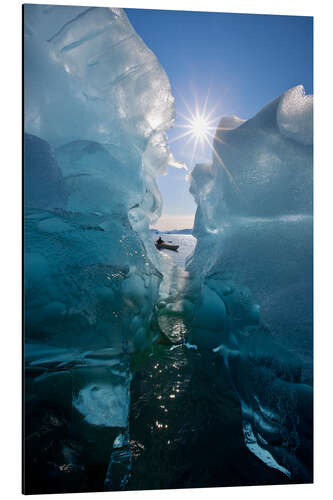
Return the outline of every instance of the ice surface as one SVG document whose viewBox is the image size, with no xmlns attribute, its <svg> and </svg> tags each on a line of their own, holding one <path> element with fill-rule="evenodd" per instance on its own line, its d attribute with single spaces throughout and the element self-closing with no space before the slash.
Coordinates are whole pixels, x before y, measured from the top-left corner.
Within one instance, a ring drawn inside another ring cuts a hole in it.
<svg viewBox="0 0 333 500">
<path fill-rule="evenodd" d="M 197 165 L 192 174 L 191 191 L 197 201 L 204 198 L 208 203 L 199 203 L 200 212 L 204 219 L 197 218 L 195 222 L 195 230 L 203 231 L 217 228 L 225 220 L 226 214 L 243 216 L 264 217 L 292 214 L 312 214 L 312 96 L 304 96 L 304 90 L 301 86 L 290 90 L 269 104 L 254 117 L 235 128 L 229 130 L 223 127 L 224 119 L 217 130 L 214 145 L 216 152 L 213 165 Z"/>
<path fill-rule="evenodd" d="M 311 377 L 312 351 L 312 146 L 312 96 L 305 96 L 303 87 L 299 86 L 288 91 L 268 105 L 253 118 L 233 129 L 218 128 L 215 140 L 216 154 L 212 164 L 201 164 L 196 166 L 191 175 L 191 190 L 198 205 L 193 232 L 198 240 L 194 256 L 188 263 L 188 269 L 195 273 L 200 269 L 215 287 L 218 280 L 232 280 L 236 287 L 246 287 L 251 291 L 253 303 L 259 305 L 261 319 L 281 342 L 299 355 L 303 360 L 307 377 Z"/>
<path fill-rule="evenodd" d="M 36 15 L 36 11 L 42 12 L 42 7 L 28 6 L 24 9 L 29 27 L 26 31 L 25 50 L 25 75 L 26 103 L 25 116 L 27 132 L 40 136 L 55 146 L 62 145 L 74 140 L 89 140 L 118 145 L 119 141 L 126 141 L 130 151 L 137 147 L 143 150 L 154 132 L 163 132 L 173 121 L 173 99 L 168 78 L 154 55 L 135 32 L 129 22 L 125 13 L 119 9 L 88 8 L 84 10 L 80 9 L 73 18 L 73 9 L 68 9 L 68 21 L 57 30 L 55 23 L 52 34 L 50 28 L 53 21 L 54 10 L 45 10 L 43 14 Z"/>
<path fill-rule="evenodd" d="M 191 174 L 191 191 L 197 204 L 194 231 L 197 243 L 194 253 L 187 261 L 188 276 L 200 276 L 201 286 L 197 290 L 199 298 L 197 304 L 204 303 L 209 289 L 209 304 L 214 312 L 202 310 L 199 329 L 192 323 L 192 341 L 202 350 L 211 348 L 222 357 L 241 402 L 245 441 L 250 450 L 271 467 L 277 468 L 298 481 L 307 481 L 311 476 L 311 453 L 312 389 L 300 381 L 312 382 L 312 331 L 313 325 L 312 292 L 313 225 L 312 216 L 312 96 L 306 96 L 302 85 L 288 91 L 268 105 L 253 118 L 245 122 L 234 117 L 222 119 L 216 133 L 212 164 L 197 164 Z M 210 328 L 212 325 L 218 326 L 214 336 Z M 216 295 L 223 302 L 224 308 L 216 300 Z"/>
<path fill-rule="evenodd" d="M 97 385 L 91 384 L 82 389 L 76 398 L 73 399 L 73 405 L 84 417 L 87 422 L 93 425 L 107 427 L 127 427 L 128 420 L 129 400 L 129 385 L 116 385 L 112 386 L 104 384 Z"/>
<path fill-rule="evenodd" d="M 306 95 L 303 86 L 297 86 L 284 94 L 280 100 L 277 115 L 277 120 L 279 128 L 282 134 L 291 139 L 305 145 L 312 145 L 313 141 L 313 95 Z"/>
<path fill-rule="evenodd" d="M 54 152 L 48 143 L 35 136 L 26 133 L 24 139 L 25 169 L 25 176 L 24 193 L 26 206 L 33 208 L 59 208 L 66 204 L 66 195 L 65 184 L 62 172 L 56 160 Z"/>
<path fill-rule="evenodd" d="M 148 226 L 161 215 L 162 201 L 155 179 L 166 171 L 172 159 L 165 131 L 173 123 L 174 109 L 169 80 L 156 58 L 133 29 L 123 11 L 118 9 L 35 6 L 27 4 L 24 8 L 25 30 L 24 66 L 25 86 L 25 185 L 25 281 L 26 401 L 32 401 L 37 415 L 44 415 L 44 408 L 54 407 L 56 412 L 67 415 L 72 429 L 80 429 L 80 442 L 85 448 L 85 461 L 104 473 L 104 488 L 119 489 L 126 484 L 131 469 L 131 452 L 128 440 L 112 448 L 116 433 L 122 428 L 128 439 L 128 417 L 130 401 L 130 358 L 150 347 L 161 333 L 152 328 L 162 275 L 159 269 L 160 258 L 151 239 Z M 64 466 L 70 471 L 81 471 L 70 457 L 78 454 L 73 451 Z"/>
<path fill-rule="evenodd" d="M 51 8 L 27 5 L 25 9 L 25 109 L 26 137 L 25 146 L 26 242 L 26 292 L 27 336 L 60 346 L 84 348 L 114 347 L 131 351 L 144 348 L 150 341 L 149 327 L 161 277 L 157 268 L 159 260 L 148 231 L 150 225 L 161 213 L 162 200 L 156 184 L 156 177 L 165 172 L 170 158 L 165 131 L 173 122 L 174 108 L 168 78 L 156 58 L 133 29 L 123 11 L 119 9 L 84 8 Z"/>
</svg>

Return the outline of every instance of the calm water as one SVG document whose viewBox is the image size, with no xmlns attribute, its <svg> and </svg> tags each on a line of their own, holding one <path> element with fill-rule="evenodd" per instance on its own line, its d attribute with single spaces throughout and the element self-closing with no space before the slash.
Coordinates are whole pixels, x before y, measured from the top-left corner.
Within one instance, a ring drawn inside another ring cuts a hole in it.
<svg viewBox="0 0 333 500">
<path fill-rule="evenodd" d="M 153 234 L 152 236 L 154 241 L 156 241 L 160 235 L 165 242 L 173 244 L 180 246 L 177 252 L 173 251 L 164 250 L 164 252 L 172 258 L 175 264 L 181 267 L 185 267 L 185 263 L 186 259 L 193 251 L 195 247 L 196 243 L 196 239 L 191 235 L 172 234 L 168 234 L 160 233 L 159 235 Z"/>
</svg>

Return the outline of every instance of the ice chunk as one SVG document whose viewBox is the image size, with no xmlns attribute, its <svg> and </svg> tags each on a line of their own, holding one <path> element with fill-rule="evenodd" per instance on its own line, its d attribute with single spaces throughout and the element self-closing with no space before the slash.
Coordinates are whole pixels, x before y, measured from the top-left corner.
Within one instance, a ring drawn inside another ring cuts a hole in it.
<svg viewBox="0 0 333 500">
<path fill-rule="evenodd" d="M 233 324 L 252 324 L 258 322 L 260 305 L 260 318 L 269 328 L 276 339 L 302 359 L 304 376 L 311 379 L 312 375 L 313 310 L 312 301 L 312 288 L 313 284 L 312 271 L 312 244 L 313 232 L 311 216 L 288 216 L 268 218 L 227 218 L 225 224 L 220 226 L 218 233 L 203 237 L 197 235 L 198 240 L 194 255 L 188 266 L 190 273 L 198 274 L 198 268 L 207 275 L 205 283 L 216 291 L 223 299 L 227 307 L 228 318 L 232 318 Z"/>
<path fill-rule="evenodd" d="M 111 456 L 104 483 L 110 490 L 120 490 L 124 489 L 131 474 L 132 462 L 132 455 L 129 438 L 128 428 L 126 431 L 118 435 L 115 440 L 113 446 L 113 450 Z"/>
<path fill-rule="evenodd" d="M 89 424 L 106 427 L 126 427 L 128 421 L 129 399 L 129 386 L 115 385 L 115 386 L 91 384 L 87 386 L 80 391 L 78 395 L 73 401 L 74 406 L 84 417 Z"/>
<path fill-rule="evenodd" d="M 168 78 L 154 55 L 135 32 L 129 22 L 125 13 L 120 9 L 97 8 L 79 9 L 74 17 L 71 7 L 68 16 L 69 20 L 57 30 L 56 23 L 52 34 L 50 28 L 55 10 L 44 10 L 42 14 L 36 16 L 37 7 L 26 5 L 25 11 L 30 29 L 25 44 L 25 74 L 26 106 L 25 110 L 26 130 L 48 140 L 52 145 L 57 146 L 78 139 L 117 144 L 126 141 L 130 153 L 138 147 L 143 151 L 149 138 L 153 133 L 162 131 L 170 126 L 173 120 L 173 99 Z M 30 21 L 34 17 L 33 28 Z M 45 40 L 46 31 L 49 37 Z"/>
<path fill-rule="evenodd" d="M 225 325 L 225 321 L 226 311 L 224 303 L 214 291 L 207 287 L 203 285 L 201 292 L 201 300 L 196 309 L 192 323 L 196 328 L 216 330 L 223 330 Z"/>
<path fill-rule="evenodd" d="M 199 203 L 200 215 L 195 223 L 195 231 L 218 227 L 228 214 L 233 215 L 267 217 L 275 215 L 298 214 L 312 214 L 312 97 L 304 95 L 304 87 L 297 87 L 287 92 L 269 104 L 253 118 L 230 130 L 223 127 L 224 118 L 217 130 L 214 145 L 216 152 L 212 165 L 197 165 L 191 175 L 191 191 L 196 200 L 205 199 L 204 203 Z"/>
<path fill-rule="evenodd" d="M 313 231 L 312 208 L 312 96 L 306 96 L 301 86 L 288 91 L 268 105 L 253 118 L 243 123 L 233 117 L 229 120 L 222 119 L 214 141 L 215 150 L 211 164 L 197 164 L 191 174 L 191 191 L 197 204 L 194 229 L 197 245 L 186 267 L 190 277 L 200 276 L 201 287 L 197 291 L 197 307 L 204 302 L 208 289 L 211 293 L 209 300 L 211 311 L 203 315 L 198 327 L 192 321 L 190 340 L 199 346 L 209 347 L 221 357 L 240 399 L 245 433 L 245 442 L 249 449 L 268 465 L 282 471 L 297 481 L 310 481 L 312 476 L 311 432 L 312 412 L 312 391 L 310 386 L 300 383 L 303 379 L 310 383 L 312 376 L 312 337 L 313 321 L 312 298 L 312 241 Z M 214 297 L 219 297 L 225 308 L 223 324 L 216 323 L 220 305 Z M 213 335 L 210 328 L 215 322 L 217 327 Z"/>
<path fill-rule="evenodd" d="M 68 195 L 67 209 L 74 212 L 87 213 L 97 212 L 106 214 L 115 213 L 127 215 L 129 208 L 136 203 L 143 197 L 144 187 L 143 179 L 129 168 L 125 169 L 122 163 L 114 157 L 107 147 L 92 141 L 84 141 L 80 140 L 69 143 L 56 149 L 56 157 L 64 176 L 64 181 Z"/>
<path fill-rule="evenodd" d="M 153 340 L 149 327 L 162 276 L 158 270 L 159 258 L 148 231 L 150 223 L 160 216 L 162 202 L 155 178 L 166 170 L 170 157 L 165 130 L 173 123 L 174 109 L 169 80 L 154 54 L 147 48 L 130 24 L 125 13 L 119 9 L 32 6 L 25 5 L 25 121 L 27 134 L 25 152 L 26 188 L 26 336 L 59 347 L 86 349 L 104 349 L 108 347 L 120 351 L 143 349 Z"/>
<path fill-rule="evenodd" d="M 219 128 L 221 128 L 225 130 L 229 130 L 234 129 L 238 127 L 246 121 L 234 115 L 231 116 L 226 116 L 221 118 L 219 125 Z"/>
<path fill-rule="evenodd" d="M 313 95 L 306 95 L 303 86 L 300 85 L 287 91 L 281 98 L 277 113 L 277 120 L 279 128 L 282 134 L 289 138 L 306 145 L 311 145 L 313 142 Z"/>
<path fill-rule="evenodd" d="M 191 191 L 198 205 L 195 220 L 194 233 L 198 240 L 194 255 L 188 262 L 188 268 L 192 274 L 200 273 L 204 276 L 220 275 L 217 282 L 230 279 L 238 290 L 248 288 L 252 295 L 253 304 L 260 306 L 261 318 L 279 340 L 303 359 L 306 375 L 311 378 L 312 338 L 312 149 L 312 96 L 306 96 L 303 87 L 299 86 L 286 92 L 269 104 L 254 117 L 235 128 L 228 130 L 223 125 L 217 129 L 214 145 L 216 149 L 212 164 L 198 164 L 191 174 Z M 228 313 L 242 301 L 240 296 L 235 302 L 230 294 Z M 243 319 L 250 320 L 251 303 L 242 311 Z M 213 288 L 217 291 L 216 282 L 212 281 Z"/>
<path fill-rule="evenodd" d="M 244 437 L 246 445 L 249 449 L 254 454 L 270 467 L 274 468 L 281 471 L 289 477 L 291 476 L 290 472 L 284 467 L 278 464 L 272 455 L 266 450 L 259 445 L 256 438 L 253 433 L 252 428 L 250 423 L 245 423 L 243 427 Z"/>
<path fill-rule="evenodd" d="M 56 208 L 63 207 L 66 202 L 66 195 L 64 179 L 60 168 L 56 161 L 55 154 L 50 145 L 45 141 L 35 136 L 28 134 L 24 134 L 24 154 L 25 176 L 24 190 L 25 200 L 25 205 L 32 208 Z"/>
</svg>

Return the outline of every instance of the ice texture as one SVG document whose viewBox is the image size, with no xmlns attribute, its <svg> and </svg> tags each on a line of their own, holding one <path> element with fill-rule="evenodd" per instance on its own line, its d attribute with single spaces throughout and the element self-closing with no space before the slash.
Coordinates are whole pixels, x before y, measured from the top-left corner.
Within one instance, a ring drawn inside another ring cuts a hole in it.
<svg viewBox="0 0 333 500">
<path fill-rule="evenodd" d="M 125 13 L 120 9 L 88 8 L 79 13 L 69 8 L 66 23 L 58 30 L 50 31 L 53 9 L 41 13 L 42 6 L 26 6 L 25 19 L 30 28 L 25 30 L 25 96 L 26 106 L 25 113 L 26 131 L 39 136 L 56 146 L 75 140 L 91 140 L 123 147 L 125 141 L 131 152 L 137 147 L 144 150 L 150 137 L 158 131 L 162 133 L 172 124 L 174 112 L 169 80 L 154 54 L 147 47 L 131 26 Z"/>
<path fill-rule="evenodd" d="M 280 101 L 277 113 L 277 121 L 280 132 L 285 136 L 304 145 L 312 145 L 313 141 L 313 95 L 306 95 L 303 86 L 297 86 L 284 93 Z"/>
<path fill-rule="evenodd" d="M 160 216 L 162 204 L 155 177 L 165 172 L 171 155 L 167 143 L 165 131 L 173 122 L 174 110 L 169 81 L 159 62 L 132 28 L 125 13 L 119 9 L 49 7 L 27 5 L 25 9 L 25 187 L 26 223 L 26 335 L 60 346 L 102 348 L 113 346 L 122 349 L 124 341 L 129 351 L 145 347 L 149 341 L 149 327 L 161 277 L 158 268 L 158 257 L 148 232 L 149 225 Z"/>
<path fill-rule="evenodd" d="M 200 215 L 205 217 L 201 231 L 217 229 L 225 219 L 226 214 L 247 217 L 270 217 L 284 215 L 312 214 L 312 100 L 310 96 L 304 96 L 304 90 L 301 86 L 290 90 L 270 103 L 253 118 L 232 129 L 224 128 L 222 119 L 214 140 L 215 155 L 213 164 L 196 166 L 192 174 L 191 191 L 199 205 Z M 200 230 L 200 219 L 198 216 L 195 223 L 196 230 Z M 199 203 L 203 197 L 208 203 Z"/>
<path fill-rule="evenodd" d="M 66 202 L 66 196 L 65 185 L 62 171 L 57 163 L 54 152 L 48 143 L 35 136 L 29 134 L 25 134 L 24 147 L 25 171 L 24 198 L 26 206 L 33 208 L 53 208 L 63 206 Z"/>
<path fill-rule="evenodd" d="M 129 385 L 119 385 L 109 386 L 105 384 L 96 385 L 90 384 L 82 389 L 77 397 L 73 401 L 74 406 L 84 417 L 87 422 L 93 425 L 107 427 L 127 427 L 129 398 Z"/>
<path fill-rule="evenodd" d="M 189 341 L 204 351 L 212 350 L 222 357 L 241 402 L 245 443 L 249 449 L 268 465 L 278 469 L 297 481 L 310 481 L 312 476 L 311 448 L 312 444 L 312 338 L 313 321 L 312 290 L 313 285 L 312 148 L 312 96 L 305 95 L 302 85 L 289 90 L 266 106 L 253 118 L 243 121 L 236 117 L 222 118 L 216 133 L 212 163 L 198 164 L 192 172 L 190 190 L 197 204 L 193 235 L 198 239 L 193 256 L 188 257 L 187 268 L 189 275 L 201 281 Z M 199 321 L 200 330 L 194 323 Z"/>
<path fill-rule="evenodd" d="M 281 342 L 301 356 L 307 366 L 307 373 L 311 378 L 312 332 L 312 148 L 312 96 L 305 96 L 303 87 L 299 86 L 288 91 L 268 105 L 253 118 L 232 129 L 218 127 L 214 144 L 216 151 L 213 164 L 197 164 L 191 175 L 191 191 L 198 205 L 194 227 L 194 234 L 198 241 L 194 255 L 188 263 L 188 269 L 203 270 L 202 275 L 225 280 L 230 279 L 238 285 L 249 289 L 256 304 L 260 305 L 262 319 Z"/>
<path fill-rule="evenodd" d="M 90 460 L 106 472 L 105 488 L 125 487 L 130 469 L 131 453 L 128 445 L 125 452 L 112 449 L 115 434 L 121 427 L 128 435 L 128 416 L 130 400 L 129 357 L 146 350 L 159 335 L 152 327 L 162 277 L 158 254 L 151 239 L 148 227 L 161 215 L 162 201 L 156 181 L 173 159 L 167 144 L 166 129 L 172 125 L 174 117 L 174 101 L 167 76 L 157 59 L 132 28 L 125 13 L 119 9 L 25 5 L 24 12 L 25 141 L 24 145 L 25 193 L 25 359 L 27 379 L 26 398 L 38 404 L 54 405 L 58 411 L 70 414 L 73 427 L 81 429 L 80 440 L 86 448 Z M 88 451 L 91 440 L 97 443 L 98 451 Z M 56 388 L 46 397 L 45 384 Z M 99 428 L 105 429 L 102 440 Z M 126 462 L 122 471 L 123 454 Z"/>
</svg>

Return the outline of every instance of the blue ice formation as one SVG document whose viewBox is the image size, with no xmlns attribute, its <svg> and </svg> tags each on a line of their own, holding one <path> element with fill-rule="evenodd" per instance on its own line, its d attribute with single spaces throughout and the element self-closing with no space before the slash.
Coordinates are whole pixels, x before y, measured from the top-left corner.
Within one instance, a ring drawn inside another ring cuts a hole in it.
<svg viewBox="0 0 333 500">
<path fill-rule="evenodd" d="M 150 346 L 156 335 L 151 325 L 162 275 L 159 269 L 159 258 L 150 236 L 149 227 L 161 215 L 162 201 L 156 182 L 156 177 L 166 172 L 170 156 L 165 130 L 172 125 L 174 118 L 174 102 L 168 78 L 157 59 L 132 28 L 125 13 L 119 9 L 26 5 L 24 9 L 25 136 L 24 140 L 25 182 L 25 358 L 27 373 L 39 373 L 26 388 L 26 398 L 48 399 L 51 392 L 44 392 L 45 379 L 52 380 L 57 389 L 53 402 L 62 394 L 62 406 L 75 409 L 87 423 L 94 427 L 127 428 L 130 394 L 129 356 Z M 63 391 L 61 379 L 71 368 L 87 370 L 84 377 L 72 375 L 69 384 L 71 391 Z"/>
<path fill-rule="evenodd" d="M 312 376 L 312 335 L 313 323 L 312 290 L 313 283 L 312 266 L 313 249 L 312 184 L 312 96 L 306 95 L 302 85 L 289 90 L 269 104 L 252 119 L 243 121 L 235 117 L 222 118 L 216 133 L 214 144 L 215 151 L 212 164 L 197 164 L 191 174 L 191 191 L 198 206 L 196 213 L 193 235 L 198 239 L 194 253 L 187 261 L 187 271 L 201 280 L 199 296 L 192 318 L 192 341 L 203 349 L 212 349 L 222 356 L 241 402 L 243 415 L 244 437 L 249 449 L 268 464 L 301 481 L 311 477 L 312 401 Z"/>
<path fill-rule="evenodd" d="M 279 341 L 300 356 L 306 365 L 307 375 L 311 379 L 312 351 L 312 194 L 312 96 L 305 95 L 303 87 L 299 86 L 288 91 L 268 105 L 253 118 L 243 123 L 222 119 L 217 131 L 214 144 L 216 152 L 213 163 L 197 165 L 191 175 L 191 191 L 198 205 L 193 232 L 198 241 L 192 261 L 188 263 L 188 268 L 193 270 L 204 269 L 202 274 L 211 284 L 211 288 L 223 294 L 222 276 L 225 283 L 229 279 L 251 291 L 254 303 L 259 305 L 261 318 Z"/>
<path fill-rule="evenodd" d="M 76 9 L 30 5 L 25 8 L 25 147 L 26 263 L 26 338 L 77 349 L 116 348 L 122 350 L 125 342 L 128 352 L 146 346 L 153 306 L 156 301 L 161 275 L 157 268 L 158 260 L 147 229 L 161 214 L 161 198 L 155 178 L 165 172 L 170 155 L 165 132 L 173 123 L 174 110 L 169 81 L 156 58 L 134 31 L 124 12 L 118 9 Z"/>
</svg>

